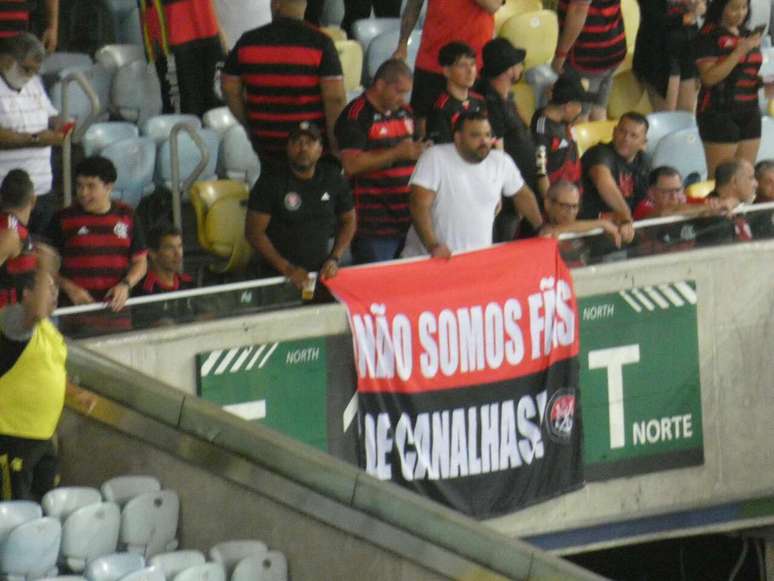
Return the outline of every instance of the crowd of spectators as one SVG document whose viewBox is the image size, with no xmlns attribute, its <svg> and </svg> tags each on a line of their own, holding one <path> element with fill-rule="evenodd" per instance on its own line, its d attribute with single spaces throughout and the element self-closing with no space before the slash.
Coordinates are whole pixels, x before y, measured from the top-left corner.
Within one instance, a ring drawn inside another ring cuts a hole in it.
<svg viewBox="0 0 774 581">
<path fill-rule="evenodd" d="M 647 89 L 654 109 L 695 111 L 715 191 L 699 203 L 685 198 L 684 177 L 672 166 L 651 168 L 646 153 L 649 119 L 633 110 L 618 118 L 611 141 L 595 144 L 581 155 L 571 129 L 580 121 L 604 119 L 614 74 L 627 54 L 621 0 L 561 0 L 557 8 L 560 30 L 551 66 L 558 77 L 546 94 L 546 102 L 527 121 L 512 88 L 522 80 L 529 48 L 518 48 L 505 38 L 494 38 L 494 16 L 503 0 L 430 0 L 415 67 L 406 64 L 408 40 L 419 19 L 423 0 L 406 0 L 394 55 L 380 66 L 363 93 L 346 103 L 341 62 L 332 39 L 316 26 L 323 2 L 275 0 L 250 12 L 260 24 L 237 37 L 220 26 L 226 12 L 217 0 L 159 2 L 139 1 L 148 59 L 156 65 L 166 110 L 200 114 L 219 103 L 213 81 L 218 61 L 225 60 L 221 80 L 223 101 L 246 130 L 263 168 L 248 201 L 245 237 L 257 255 L 249 276 L 284 276 L 301 289 L 313 271 L 330 278 L 345 259 L 360 264 L 424 255 L 439 257 L 518 238 L 601 231 L 615 248 L 632 243 L 636 235 L 633 221 L 674 215 L 728 219 L 738 240 L 750 236 L 732 213 L 739 204 L 774 200 L 774 160 L 752 165 L 758 156 L 761 128 L 758 99 L 762 30 L 749 30 L 750 0 L 643 0 L 632 70 Z M 60 303 L 78 305 L 104 301 L 119 312 L 129 297 L 192 288 L 194 280 L 183 272 L 183 239 L 180 231 L 162 221 L 145 233 L 131 208 L 110 198 L 117 172 L 111 161 L 97 156 L 84 159 L 75 169 L 76 198 L 70 208 L 59 209 L 52 187 L 52 149 L 61 145 L 70 127 L 53 107 L 37 74 L 46 53 L 57 46 L 49 25 L 38 26 L 43 42 L 28 32 L 25 14 L 0 26 L 0 271 L 0 306 L 20 300 L 24 276 L 35 270 L 34 239 L 48 240 L 62 257 Z M 373 9 L 378 16 L 399 16 L 400 1 L 347 0 L 344 29 Z M 48 0 L 49 21 L 55 23 L 57 1 Z"/>
</svg>

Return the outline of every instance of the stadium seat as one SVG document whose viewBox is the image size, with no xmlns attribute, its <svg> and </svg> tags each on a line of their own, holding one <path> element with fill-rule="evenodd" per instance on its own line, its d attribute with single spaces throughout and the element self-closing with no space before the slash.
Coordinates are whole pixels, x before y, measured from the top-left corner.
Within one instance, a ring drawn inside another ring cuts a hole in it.
<svg viewBox="0 0 774 581">
<path fill-rule="evenodd" d="M 111 111 L 124 120 L 133 122 L 141 126 L 147 119 L 160 114 L 162 109 L 161 90 L 158 78 L 152 64 L 137 60 L 120 67 L 115 73 L 111 91 L 110 105 Z"/>
<path fill-rule="evenodd" d="M 95 559 L 89 563 L 86 569 L 85 576 L 88 581 L 118 581 L 133 572 L 141 570 L 145 567 L 145 560 L 142 555 L 131 553 L 115 553 Z"/>
<path fill-rule="evenodd" d="M 606 120 L 602 121 L 593 121 L 584 123 L 580 123 L 572 127 L 573 136 L 577 144 L 579 156 L 582 156 L 584 152 L 597 143 L 609 141 L 612 139 L 613 130 L 618 122 L 614 120 Z"/>
<path fill-rule="evenodd" d="M 124 139 L 135 138 L 139 137 L 139 130 L 136 125 L 126 122 L 114 121 L 116 122 L 106 122 L 96 123 L 90 126 L 86 131 L 81 141 L 85 156 L 90 156 L 98 154 L 106 147 Z"/>
<path fill-rule="evenodd" d="M 706 181 L 696 182 L 685 188 L 686 197 L 690 199 L 704 199 L 708 194 L 714 190 L 715 186 L 715 180 L 704 180 Z"/>
<path fill-rule="evenodd" d="M 288 577 L 288 569 L 286 557 L 281 552 L 271 550 L 262 556 L 250 556 L 243 559 L 237 564 L 231 577 L 231 581 L 287 581 Z"/>
<path fill-rule="evenodd" d="M 63 521 L 74 511 L 85 506 L 101 502 L 102 498 L 101 493 L 96 488 L 84 487 L 62 487 L 51 490 L 42 497 L 41 505 L 45 514 Z"/>
<path fill-rule="evenodd" d="M 138 3 L 134 0 L 106 0 L 113 17 L 113 25 L 117 42 L 142 45 L 143 41 L 142 30 L 140 24 L 141 21 L 139 13 Z"/>
<path fill-rule="evenodd" d="M 140 554 L 148 558 L 160 553 L 174 551 L 179 544 L 176 538 L 179 517 L 180 501 L 176 492 L 169 490 L 163 490 L 156 492 L 148 492 L 135 497 L 128 501 L 122 510 L 119 543 L 129 552 Z"/>
<path fill-rule="evenodd" d="M 82 572 L 88 563 L 94 559 L 114 552 L 117 547 L 120 522 L 120 509 L 116 503 L 108 501 L 84 506 L 71 513 L 63 523 L 60 562 L 70 570 L 76 572 Z"/>
<path fill-rule="evenodd" d="M 164 574 L 167 579 L 171 580 L 179 573 L 194 566 L 203 565 L 206 561 L 204 554 L 199 551 L 191 550 L 180 550 L 178 551 L 159 553 L 148 560 L 149 564 L 160 569 Z"/>
<path fill-rule="evenodd" d="M 222 146 L 222 157 L 224 172 L 227 179 L 247 182 L 252 188 L 253 182 L 249 179 L 251 175 L 258 176 L 261 168 L 260 161 L 252 146 L 245 129 L 242 125 L 236 125 L 228 130 L 224 136 Z"/>
<path fill-rule="evenodd" d="M 128 44 L 112 44 L 101 47 L 95 54 L 95 60 L 105 67 L 111 70 L 116 70 L 121 67 L 132 62 L 137 61 L 145 62 L 145 51 L 142 45 Z"/>
<path fill-rule="evenodd" d="M 532 117 L 537 109 L 536 103 L 536 99 L 533 87 L 524 82 L 519 82 L 512 87 L 513 97 L 517 105 L 518 112 L 525 124 L 529 127 Z"/>
<path fill-rule="evenodd" d="M 39 73 L 46 87 L 50 88 L 59 77 L 62 70 L 77 68 L 84 69 L 89 67 L 94 63 L 89 55 L 84 53 L 64 52 L 55 52 L 46 56 L 43 61 Z"/>
<path fill-rule="evenodd" d="M 341 63 L 343 71 L 345 90 L 349 92 L 357 91 L 363 87 L 361 82 L 363 63 L 363 49 L 358 42 L 349 40 L 337 41 L 335 44 Z"/>
<path fill-rule="evenodd" d="M 645 115 L 652 112 L 652 107 L 646 90 L 630 69 L 623 72 L 619 72 L 614 76 L 608 102 L 607 111 L 608 117 L 612 119 L 620 118 L 623 114 L 629 111 L 635 111 Z"/>
<path fill-rule="evenodd" d="M 109 117 L 108 104 L 111 79 L 111 73 L 99 65 L 94 65 L 80 70 L 76 69 L 66 69 L 62 71 L 63 77 L 56 81 L 49 90 L 52 103 L 64 118 L 75 119 L 77 130 L 84 131 L 91 123 L 101 120 L 105 120 Z M 97 110 L 95 111 L 91 101 L 81 86 L 75 81 L 65 83 L 65 77 L 76 71 L 80 73 L 93 90 L 98 99 Z M 64 91 L 67 91 L 68 109 L 64 111 Z"/>
<path fill-rule="evenodd" d="M 0 547 L 12 530 L 23 523 L 37 519 L 42 517 L 43 513 L 40 505 L 31 501 L 8 501 L 0 502 Z"/>
<path fill-rule="evenodd" d="M 142 134 L 152 138 L 158 144 L 160 144 L 169 138 L 171 132 L 174 126 L 180 123 L 184 122 L 197 129 L 202 128 L 202 122 L 197 116 L 189 114 L 161 114 L 148 119 L 141 125 Z"/>
<path fill-rule="evenodd" d="M 219 563 L 211 563 L 197 565 L 189 568 L 182 571 L 173 577 L 167 577 L 168 580 L 175 581 L 225 581 L 226 577 L 223 565 Z"/>
<path fill-rule="evenodd" d="M 151 193 L 155 190 L 154 181 L 156 162 L 156 145 L 152 139 L 147 137 L 134 137 L 118 141 L 104 148 L 99 154 L 113 161 L 116 167 L 118 179 L 113 186 L 112 197 L 134 207 L 138 205 L 143 196 Z"/>
<path fill-rule="evenodd" d="M 58 576 L 54 576 L 42 577 L 36 581 L 87 581 L 85 577 L 78 575 L 62 575 Z"/>
<path fill-rule="evenodd" d="M 319 30 L 328 36 L 335 42 L 347 40 L 347 36 L 345 31 L 338 26 L 321 26 Z"/>
<path fill-rule="evenodd" d="M 750 0 L 750 19 L 747 25 L 750 30 L 754 29 L 757 25 L 765 25 L 764 35 L 770 32 L 769 27 L 772 9 L 771 0 Z"/>
<path fill-rule="evenodd" d="M 547 104 L 550 90 L 557 78 L 557 74 L 553 70 L 550 65 L 539 65 L 526 71 L 524 75 L 524 80 L 532 89 L 534 98 L 535 108 L 541 108 Z"/>
<path fill-rule="evenodd" d="M 143 493 L 161 491 L 161 485 L 159 481 L 156 477 L 143 475 L 122 475 L 110 479 L 106 481 L 101 485 L 100 489 L 105 500 L 114 502 L 121 506 L 131 499 Z"/>
<path fill-rule="evenodd" d="M 512 17 L 522 13 L 538 11 L 544 9 L 541 0 L 505 0 L 504 4 L 495 12 L 495 34 L 497 35 L 505 23 Z"/>
<path fill-rule="evenodd" d="M 257 540 L 233 540 L 219 543 L 213 546 L 210 550 L 209 556 L 214 561 L 222 564 L 226 570 L 227 574 L 231 575 L 238 564 L 244 559 L 248 557 L 257 557 L 262 559 L 268 554 L 268 548 L 265 543 Z"/>
<path fill-rule="evenodd" d="M 656 147 L 663 137 L 675 131 L 692 127 L 696 127 L 696 117 L 691 113 L 683 111 L 663 111 L 649 113 L 647 117 L 649 124 L 647 139 L 646 153 L 650 158 L 655 151 Z"/>
<path fill-rule="evenodd" d="M 225 262 L 209 267 L 216 272 L 238 272 L 245 269 L 250 260 L 253 251 L 244 237 L 244 227 L 246 216 L 246 203 L 250 193 L 243 182 L 228 180 L 196 182 L 191 189 L 190 198 L 196 217 L 198 242 L 203 249 Z"/>
<path fill-rule="evenodd" d="M 766 159 L 774 159 L 774 118 L 767 116 L 762 117 L 761 138 L 757 156 L 756 162 Z"/>
<path fill-rule="evenodd" d="M 237 119 L 233 116 L 228 107 L 218 107 L 205 112 L 202 118 L 204 127 L 216 131 L 219 135 L 222 138 L 226 131 L 238 123 Z"/>
<path fill-rule="evenodd" d="M 165 577 L 162 571 L 154 567 L 147 567 L 133 572 L 121 578 L 121 581 L 165 581 Z"/>
<path fill-rule="evenodd" d="M 353 39 L 359 43 L 364 53 L 368 50 L 370 44 L 379 35 L 392 30 L 399 30 L 400 26 L 400 18 L 373 18 L 359 19 L 352 24 L 352 31 Z"/>
<path fill-rule="evenodd" d="M 399 30 L 391 30 L 381 34 L 372 40 L 366 55 L 367 69 L 369 78 L 373 78 L 380 65 L 391 57 L 397 46 L 399 38 Z M 413 70 L 421 40 L 421 32 L 415 29 L 411 35 L 408 42 L 408 48 L 407 63 Z"/>
<path fill-rule="evenodd" d="M 45 576 L 57 575 L 56 564 L 61 542 L 61 523 L 54 517 L 43 517 L 21 524 L 12 530 L 0 548 L 0 575 L 7 581 L 30 581 Z"/>
<path fill-rule="evenodd" d="M 630 69 L 636 42 L 636 38 L 641 20 L 639 4 L 637 0 L 621 0 L 621 9 L 624 22 L 624 28 L 626 40 L 627 52 L 626 58 L 618 70 L 619 73 Z"/>
<path fill-rule="evenodd" d="M 508 39 L 513 46 L 522 48 L 527 51 L 524 64 L 526 70 L 544 64 L 549 64 L 553 57 L 558 37 L 558 20 L 555 12 L 548 10 L 540 10 L 518 14 L 509 19 L 503 26 L 498 35 Z"/>
<path fill-rule="evenodd" d="M 672 132 L 661 139 L 654 152 L 651 162 L 651 167 L 657 167 L 663 165 L 671 165 L 679 171 L 685 181 L 694 174 L 698 174 L 698 181 L 707 180 L 707 169 L 703 146 L 697 128 L 693 127 Z"/>
<path fill-rule="evenodd" d="M 182 183 L 187 181 L 192 182 L 198 180 L 209 180 L 216 179 L 218 157 L 220 142 L 219 136 L 214 130 L 206 129 L 197 129 L 196 133 L 201 139 L 207 151 L 208 160 L 205 166 L 199 174 L 194 176 L 196 169 L 202 158 L 202 152 L 188 133 L 184 131 L 178 134 L 177 138 L 179 159 L 179 176 Z M 156 183 L 172 189 L 171 139 L 162 143 L 158 151 L 157 160 Z"/>
</svg>

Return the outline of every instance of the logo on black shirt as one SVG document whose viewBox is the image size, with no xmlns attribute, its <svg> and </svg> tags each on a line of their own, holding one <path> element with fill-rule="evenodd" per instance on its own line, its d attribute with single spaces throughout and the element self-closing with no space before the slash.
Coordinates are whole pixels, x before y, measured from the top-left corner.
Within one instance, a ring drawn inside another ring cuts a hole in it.
<svg viewBox="0 0 774 581">
<path fill-rule="evenodd" d="M 299 194 L 295 192 L 287 192 L 284 198 L 284 202 L 285 208 L 289 211 L 297 211 L 301 206 L 302 202 L 301 198 Z"/>
<path fill-rule="evenodd" d="M 125 239 L 128 238 L 128 225 L 124 222 L 120 221 L 115 224 L 114 230 L 114 234 L 119 238 Z"/>
</svg>

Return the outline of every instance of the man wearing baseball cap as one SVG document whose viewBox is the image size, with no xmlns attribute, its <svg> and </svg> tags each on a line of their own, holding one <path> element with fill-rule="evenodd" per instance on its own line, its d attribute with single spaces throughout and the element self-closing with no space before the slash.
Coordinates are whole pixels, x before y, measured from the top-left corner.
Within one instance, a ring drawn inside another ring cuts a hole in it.
<svg viewBox="0 0 774 581">
<path fill-rule="evenodd" d="M 513 46 L 506 38 L 494 38 L 483 47 L 483 67 L 481 73 L 482 79 L 479 89 L 485 99 L 487 114 L 495 141 L 495 147 L 502 149 L 514 160 L 526 184 L 535 192 L 538 185 L 535 166 L 536 150 L 535 144 L 529 130 L 519 114 L 512 92 L 513 85 L 520 81 L 524 71 L 525 50 Z M 512 205 L 504 203 L 495 223 L 495 241 L 513 240 L 517 221 Z"/>
<path fill-rule="evenodd" d="M 287 164 L 283 166 L 271 166 L 263 172 L 253 189 L 249 200 L 245 232 L 248 241 L 261 257 L 260 276 L 286 276 L 297 288 L 302 289 L 310 271 L 319 271 L 321 279 L 335 276 L 339 262 L 354 236 L 356 225 L 354 203 L 348 182 L 334 165 L 325 162 L 319 163 L 323 148 L 320 129 L 312 123 L 302 122 L 290 132 L 286 148 Z"/>
<path fill-rule="evenodd" d="M 563 180 L 581 187 L 581 165 L 577 147 L 572 135 L 571 128 L 581 113 L 583 103 L 592 101 L 593 97 L 584 87 L 579 77 L 569 74 L 565 74 L 557 79 L 552 88 L 548 104 L 534 114 L 531 125 L 531 129 L 539 154 L 536 160 L 536 166 L 538 177 L 538 190 L 544 198 L 550 185 Z"/>
</svg>

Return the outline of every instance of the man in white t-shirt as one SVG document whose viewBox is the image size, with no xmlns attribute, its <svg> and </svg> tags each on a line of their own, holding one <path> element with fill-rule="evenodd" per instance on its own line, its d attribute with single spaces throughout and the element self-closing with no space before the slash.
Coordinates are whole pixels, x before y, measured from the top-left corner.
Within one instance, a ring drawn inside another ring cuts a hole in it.
<svg viewBox="0 0 774 581">
<path fill-rule="evenodd" d="M 543 220 L 533 192 L 525 183 L 518 169 L 510 156 L 494 148 L 491 127 L 485 113 L 477 112 L 461 115 L 454 127 L 454 143 L 430 147 L 419 159 L 411 180 L 410 206 L 412 221 L 402 256 L 409 257 L 427 255 L 449 258 L 451 253 L 477 249 L 491 245 L 493 224 L 502 195 L 513 201 L 518 216 L 526 218 L 534 230 L 546 234 Z"/>
<path fill-rule="evenodd" d="M 55 196 L 52 192 L 51 146 L 61 146 L 65 135 L 61 129 L 61 122 L 37 75 L 45 55 L 45 49 L 39 40 L 28 32 L 4 40 L 0 45 L 0 142 L 4 144 L 0 150 L 0 181 L 11 170 L 17 168 L 25 170 L 32 180 L 37 200 L 28 228 L 34 233 L 43 233 L 56 210 Z"/>
</svg>

